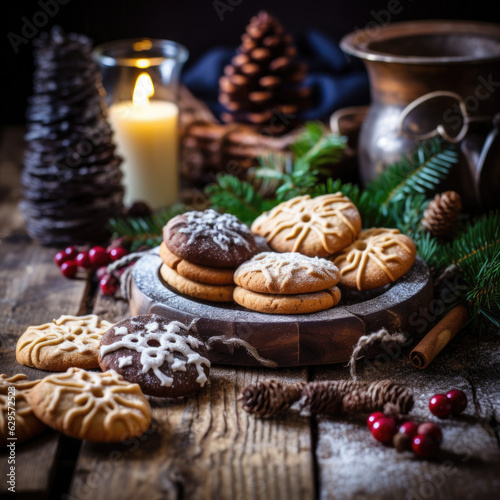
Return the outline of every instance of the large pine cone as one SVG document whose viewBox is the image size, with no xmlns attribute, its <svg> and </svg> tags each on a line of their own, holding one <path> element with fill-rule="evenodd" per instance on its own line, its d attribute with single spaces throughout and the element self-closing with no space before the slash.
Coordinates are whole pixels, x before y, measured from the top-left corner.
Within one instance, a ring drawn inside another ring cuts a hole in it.
<svg viewBox="0 0 500 500">
<path fill-rule="evenodd" d="M 462 209 L 462 205 L 460 195 L 454 191 L 447 191 L 440 194 L 437 194 L 429 204 L 424 212 L 422 223 L 423 228 L 435 236 L 449 236 L 454 232 L 458 218 Z"/>
<path fill-rule="evenodd" d="M 301 86 L 307 69 L 297 61 L 295 47 L 290 36 L 286 34 L 281 24 L 266 12 L 262 11 L 257 16 L 253 17 L 248 25 L 237 54 L 226 68 L 219 82 L 219 102 L 228 110 L 220 116 L 226 122 L 247 123 L 263 127 L 267 125 L 272 128 L 271 133 L 276 134 L 285 133 L 297 124 L 297 117 L 301 110 L 305 108 L 309 99 L 310 90 Z"/>
</svg>

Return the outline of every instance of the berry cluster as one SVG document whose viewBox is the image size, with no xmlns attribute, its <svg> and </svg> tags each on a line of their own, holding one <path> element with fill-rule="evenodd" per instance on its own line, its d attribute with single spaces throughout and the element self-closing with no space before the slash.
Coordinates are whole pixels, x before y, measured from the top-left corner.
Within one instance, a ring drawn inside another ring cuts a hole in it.
<svg viewBox="0 0 500 500">
<path fill-rule="evenodd" d="M 415 455 L 422 458 L 430 458 L 436 455 L 443 439 L 441 428 L 436 423 L 426 422 L 419 425 L 413 421 L 406 421 L 399 424 L 394 417 L 387 416 L 380 412 L 375 412 L 368 417 L 367 424 L 374 438 L 378 441 L 387 444 L 392 444 L 400 452 L 412 450 Z M 467 397 L 461 390 L 453 389 L 445 395 L 439 394 L 432 397 L 429 402 L 429 409 L 437 417 L 444 418 L 450 415 L 457 415 L 464 411 L 467 405 Z"/>
<path fill-rule="evenodd" d="M 70 246 L 63 250 L 56 253 L 54 257 L 54 261 L 60 268 L 63 275 L 68 278 L 72 278 L 76 276 L 79 268 L 83 270 L 92 271 L 96 271 L 96 275 L 99 282 L 100 288 L 104 295 L 114 295 L 119 287 L 119 282 L 117 278 L 107 272 L 107 265 L 120 259 L 129 253 L 123 246 L 110 245 L 107 249 L 101 246 L 93 246 L 90 250 L 78 249 L 74 246 Z"/>
</svg>

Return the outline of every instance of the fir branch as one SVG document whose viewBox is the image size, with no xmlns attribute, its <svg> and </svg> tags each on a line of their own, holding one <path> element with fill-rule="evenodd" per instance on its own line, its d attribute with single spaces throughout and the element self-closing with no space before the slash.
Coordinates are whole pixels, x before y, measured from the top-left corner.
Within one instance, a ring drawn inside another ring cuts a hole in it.
<svg viewBox="0 0 500 500">
<path fill-rule="evenodd" d="M 408 196 L 419 194 L 426 195 L 433 193 L 442 181 L 446 178 L 454 164 L 458 162 L 458 155 L 451 144 L 443 148 L 441 138 L 436 138 L 421 143 L 417 150 L 405 158 L 389 167 L 377 178 L 368 185 L 367 190 L 378 202 L 381 206 L 381 211 L 385 215 L 389 212 L 391 204 L 402 201 Z"/>
<path fill-rule="evenodd" d="M 211 205 L 215 210 L 232 214 L 239 218 L 243 222 L 250 225 L 257 216 L 275 206 L 278 202 L 274 200 L 264 199 L 249 182 L 243 181 L 234 176 L 225 174 L 221 174 L 217 176 L 217 182 L 206 187 L 205 192 L 209 199 Z"/>
</svg>

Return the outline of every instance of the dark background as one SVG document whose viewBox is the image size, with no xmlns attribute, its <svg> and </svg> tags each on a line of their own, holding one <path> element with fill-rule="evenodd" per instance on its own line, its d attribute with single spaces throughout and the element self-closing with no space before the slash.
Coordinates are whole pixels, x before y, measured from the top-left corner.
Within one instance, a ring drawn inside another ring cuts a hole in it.
<svg viewBox="0 0 500 500">
<path fill-rule="evenodd" d="M 287 30 L 300 39 L 300 35 L 306 28 L 317 28 L 337 41 L 348 32 L 362 28 L 380 13 L 383 21 L 389 3 L 398 0 L 287 0 L 174 0 L 60 0 L 68 3 L 59 6 L 59 12 L 48 20 L 46 27 L 39 30 L 49 29 L 53 24 L 58 24 L 66 30 L 88 34 L 96 43 L 130 37 L 151 37 L 172 39 L 187 46 L 191 54 L 190 64 L 207 50 L 218 45 L 232 46 L 236 47 L 250 17 L 261 9 L 265 9 L 279 18 Z M 8 38 L 9 33 L 21 34 L 24 16 L 31 21 L 36 12 L 42 10 L 37 0 L 4 0 L 0 23 L 2 39 L 1 43 L 0 108 L 0 125 L 23 123 L 27 96 L 31 93 L 32 51 L 31 42 L 20 45 L 16 55 Z M 461 19 L 500 22 L 500 13 L 496 1 L 400 0 L 401 12 L 392 16 L 392 22 L 416 19 Z M 221 20 L 215 6 L 217 2 L 220 7 L 224 4 L 228 6 Z M 52 3 L 58 0 L 44 0 Z"/>
</svg>

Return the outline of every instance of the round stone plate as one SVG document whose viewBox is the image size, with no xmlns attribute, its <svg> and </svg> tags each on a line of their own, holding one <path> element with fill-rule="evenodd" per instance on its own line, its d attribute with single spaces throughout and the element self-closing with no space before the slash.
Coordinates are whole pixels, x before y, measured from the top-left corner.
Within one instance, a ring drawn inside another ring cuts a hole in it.
<svg viewBox="0 0 500 500">
<path fill-rule="evenodd" d="M 321 312 L 297 315 L 276 315 L 254 312 L 233 304 L 212 303 L 191 298 L 180 294 L 165 283 L 159 273 L 162 262 L 157 251 L 143 256 L 134 266 L 131 287 L 130 309 L 132 315 L 153 313 L 188 324 L 196 318 L 199 335 L 205 340 L 213 336 L 237 337 L 244 340 L 256 348 L 260 356 L 274 361 L 281 367 L 301 366 L 345 362 L 349 360 L 353 347 L 360 337 L 385 327 L 391 332 L 403 331 L 411 334 L 414 339 L 421 332 L 417 332 L 421 311 L 427 308 L 433 293 L 430 272 L 425 263 L 418 257 L 410 271 L 386 289 L 377 292 L 376 296 L 372 293 L 359 293 L 357 298 L 349 298 L 349 304 L 343 298 L 338 306 Z M 210 351 L 210 359 L 213 363 L 247 366 L 259 366 L 258 362 L 242 347 L 216 342 Z"/>
</svg>

